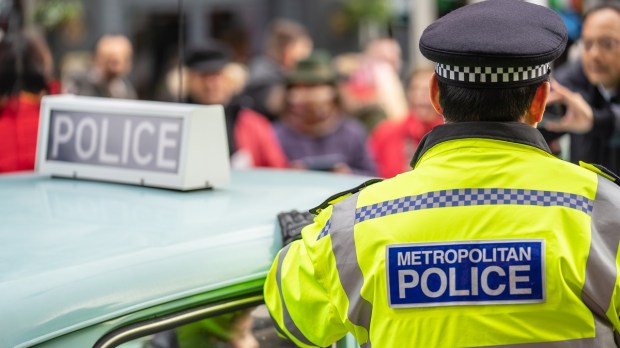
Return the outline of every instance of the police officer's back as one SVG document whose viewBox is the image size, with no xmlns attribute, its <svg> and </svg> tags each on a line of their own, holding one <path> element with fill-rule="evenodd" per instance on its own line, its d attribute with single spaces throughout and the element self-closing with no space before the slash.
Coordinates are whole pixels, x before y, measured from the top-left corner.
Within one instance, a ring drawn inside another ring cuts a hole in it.
<svg viewBox="0 0 620 348">
<path fill-rule="evenodd" d="M 474 346 L 613 347 L 619 326 L 620 297 L 617 264 L 620 227 L 620 191 L 612 174 L 590 164 L 587 170 L 553 157 L 535 125 L 541 120 L 549 92 L 550 63 L 565 50 L 567 36 L 562 21 L 553 11 L 537 5 L 515 0 L 490 0 L 457 9 L 429 26 L 420 38 L 421 53 L 438 64 L 431 82 L 431 102 L 447 122 L 426 135 L 412 161 L 413 170 L 383 182 L 366 185 L 328 200 L 314 210 L 317 214 L 313 224 L 303 230 L 301 239 L 285 246 L 276 258 L 265 285 L 265 300 L 281 332 L 300 346 L 327 346 L 350 331 L 363 347 L 469 347 Z"/>
</svg>

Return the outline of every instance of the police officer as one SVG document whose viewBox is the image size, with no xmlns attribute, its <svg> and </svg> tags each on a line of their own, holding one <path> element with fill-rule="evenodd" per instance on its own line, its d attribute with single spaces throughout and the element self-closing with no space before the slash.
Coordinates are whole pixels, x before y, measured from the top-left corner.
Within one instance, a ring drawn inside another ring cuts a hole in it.
<svg viewBox="0 0 620 348">
<path fill-rule="evenodd" d="M 281 333 L 302 347 L 327 346 L 350 332 L 363 347 L 470 347 L 474 346 L 563 347 L 616 347 L 615 338 L 620 327 L 620 284 L 617 267 L 620 232 L 620 196 L 619 179 L 592 164 L 583 168 L 553 157 L 536 127 L 542 117 L 549 92 L 549 64 L 565 50 L 567 35 L 561 19 L 550 9 L 522 1 L 491 0 L 462 7 L 434 22 L 422 33 L 420 51 L 437 65 L 431 84 L 431 102 L 447 123 L 437 127 L 424 138 L 411 163 L 413 170 L 378 183 L 370 183 L 330 199 L 312 211 L 318 213 L 313 223 L 303 229 L 302 238 L 285 246 L 277 256 L 265 283 L 265 301 Z"/>
</svg>

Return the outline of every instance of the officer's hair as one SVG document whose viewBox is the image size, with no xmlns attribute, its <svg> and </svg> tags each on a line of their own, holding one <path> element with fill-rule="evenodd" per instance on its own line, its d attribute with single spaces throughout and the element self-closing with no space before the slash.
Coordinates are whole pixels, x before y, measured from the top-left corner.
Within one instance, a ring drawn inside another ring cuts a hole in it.
<svg viewBox="0 0 620 348">
<path fill-rule="evenodd" d="M 582 20 L 583 23 L 589 15 L 595 12 L 601 11 L 602 10 L 609 9 L 615 11 L 619 16 L 620 14 L 620 2 L 616 1 L 604 1 L 602 2 L 597 4 L 587 9 L 584 14 Z"/>
<path fill-rule="evenodd" d="M 529 108 L 532 102 L 539 84 L 529 85 L 524 87 L 502 88 L 469 88 L 452 85 L 438 80 L 439 90 L 439 102 L 443 110 L 443 116 L 447 122 L 460 122 L 483 121 L 505 122 L 520 121 Z"/>
</svg>

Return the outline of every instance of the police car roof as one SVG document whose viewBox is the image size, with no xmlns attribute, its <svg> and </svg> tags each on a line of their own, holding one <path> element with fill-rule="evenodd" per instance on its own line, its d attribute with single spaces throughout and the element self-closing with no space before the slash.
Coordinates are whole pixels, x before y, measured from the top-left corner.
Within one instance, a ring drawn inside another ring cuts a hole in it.
<svg viewBox="0 0 620 348">
<path fill-rule="evenodd" d="M 275 224 L 277 213 L 291 209 L 308 210 L 333 193 L 359 185 L 367 178 L 312 172 L 263 170 L 233 171 L 231 185 L 224 189 L 183 192 L 118 184 L 52 178 L 38 175 L 0 175 L 0 231 L 0 326 L 0 347 L 28 346 L 141 309 L 231 285 L 263 279 L 282 243 Z"/>
</svg>

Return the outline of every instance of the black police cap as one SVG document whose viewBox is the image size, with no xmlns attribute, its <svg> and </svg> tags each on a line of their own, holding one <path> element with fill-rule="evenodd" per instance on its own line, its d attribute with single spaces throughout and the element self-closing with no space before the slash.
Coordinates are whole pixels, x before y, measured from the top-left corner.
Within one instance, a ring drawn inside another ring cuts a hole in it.
<svg viewBox="0 0 620 348">
<path fill-rule="evenodd" d="M 190 69 L 198 72 L 209 73 L 217 72 L 223 69 L 231 60 L 231 55 L 229 51 L 225 46 L 213 41 L 210 41 L 190 46 L 186 53 L 185 60 L 185 65 Z"/>
<path fill-rule="evenodd" d="M 427 27 L 420 38 L 419 47 L 425 57 L 437 63 L 436 74 L 439 79 L 447 83 L 472 87 L 515 87 L 538 83 L 547 78 L 550 72 L 550 63 L 561 55 L 565 50 L 568 38 L 565 26 L 560 16 L 552 10 L 542 6 L 519 0 L 489 0 L 462 7 L 447 14 Z"/>
</svg>

